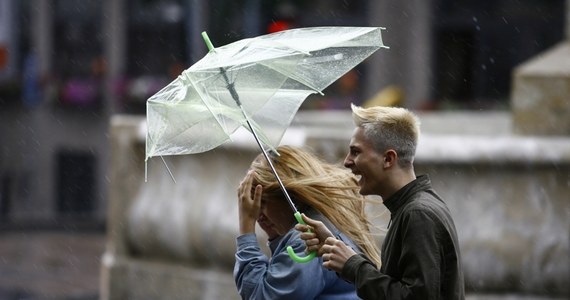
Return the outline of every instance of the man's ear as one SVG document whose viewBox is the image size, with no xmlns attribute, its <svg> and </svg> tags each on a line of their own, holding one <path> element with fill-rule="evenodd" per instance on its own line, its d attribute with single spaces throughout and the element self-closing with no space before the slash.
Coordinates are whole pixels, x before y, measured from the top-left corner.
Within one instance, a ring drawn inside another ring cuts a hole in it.
<svg viewBox="0 0 570 300">
<path fill-rule="evenodd" d="M 396 162 L 397 158 L 397 152 L 391 148 L 384 153 L 384 163 L 383 161 L 384 167 L 389 167 L 393 166 Z"/>
</svg>

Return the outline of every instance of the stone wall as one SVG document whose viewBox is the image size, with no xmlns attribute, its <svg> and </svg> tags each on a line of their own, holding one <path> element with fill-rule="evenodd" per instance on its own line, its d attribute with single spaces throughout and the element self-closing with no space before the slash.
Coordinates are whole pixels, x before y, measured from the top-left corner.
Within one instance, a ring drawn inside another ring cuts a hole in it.
<svg viewBox="0 0 570 300">
<path fill-rule="evenodd" d="M 429 173 L 436 189 L 446 200 L 456 221 L 462 250 L 468 291 L 472 293 L 505 293 L 566 297 L 570 294 L 567 284 L 570 273 L 570 243 L 568 233 L 570 226 L 570 138 L 513 136 L 511 116 L 506 113 L 420 113 L 423 131 L 416 159 L 416 174 Z M 144 118 L 117 116 L 112 120 L 108 233 L 108 245 L 103 259 L 101 296 L 105 299 L 239 299 L 231 275 L 237 230 L 236 189 L 251 160 L 259 151 L 253 140 L 241 139 L 206 153 L 164 158 L 178 183 L 173 182 L 159 157 L 151 159 L 148 165 L 148 182 L 144 183 Z M 345 155 L 352 125 L 349 112 L 300 112 L 284 138 L 284 143 L 309 146 L 330 162 L 340 162 Z M 382 206 L 369 208 L 376 217 L 379 244 L 389 216 Z M 258 237 L 263 246 L 264 235 Z"/>
</svg>

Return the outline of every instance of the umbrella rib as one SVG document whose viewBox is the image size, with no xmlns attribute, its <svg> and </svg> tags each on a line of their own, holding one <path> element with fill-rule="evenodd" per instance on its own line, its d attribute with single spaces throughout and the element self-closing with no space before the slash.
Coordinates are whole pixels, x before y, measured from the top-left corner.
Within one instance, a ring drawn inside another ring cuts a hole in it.
<svg viewBox="0 0 570 300">
<path fill-rule="evenodd" d="M 186 76 L 194 88 L 195 91 L 199 94 L 200 98 L 208 110 L 212 115 L 215 120 L 222 130 L 224 130 L 226 128 L 218 119 L 210 106 L 204 99 L 207 98 L 201 91 L 194 83 L 192 79 L 187 76 Z"/>
<path fill-rule="evenodd" d="M 161 158 L 171 178 L 176 185 L 176 181 L 170 169 L 167 164 L 162 155 L 160 155 Z M 148 170 L 148 158 L 149 158 L 148 156 L 145 160 L 145 182 L 147 182 Z M 147 129 L 147 141 L 151 139 Z"/>
<path fill-rule="evenodd" d="M 285 71 L 261 62 L 260 64 L 279 73 L 300 83 L 306 86 L 312 90 L 320 94 L 321 95 L 325 95 L 320 90 L 307 82 L 300 77 L 295 75 L 293 72 L 293 74 L 289 74 Z"/>
</svg>

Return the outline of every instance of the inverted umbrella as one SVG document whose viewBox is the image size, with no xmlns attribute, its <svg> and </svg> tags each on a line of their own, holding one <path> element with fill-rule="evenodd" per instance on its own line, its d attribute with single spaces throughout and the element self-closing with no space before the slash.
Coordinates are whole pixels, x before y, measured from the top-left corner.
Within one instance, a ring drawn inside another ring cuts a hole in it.
<svg viewBox="0 0 570 300">
<path fill-rule="evenodd" d="M 266 149 L 275 150 L 301 104 L 310 93 L 321 93 L 328 86 L 380 48 L 389 48 L 383 44 L 381 35 L 382 27 L 315 27 L 288 30 L 238 41 L 215 49 L 206 34 L 202 34 L 210 51 L 206 56 L 186 70 L 176 79 L 147 100 L 147 132 L 145 161 L 154 156 L 177 155 L 197 153 L 208 151 L 228 141 L 239 128 L 244 127 L 252 133 L 270 166 L 298 221 L 303 224 L 301 215 L 293 203 L 273 166 Z M 296 257 L 290 246 L 289 253 L 295 261 L 304 262 L 314 258 L 315 252 L 304 258 Z"/>
</svg>

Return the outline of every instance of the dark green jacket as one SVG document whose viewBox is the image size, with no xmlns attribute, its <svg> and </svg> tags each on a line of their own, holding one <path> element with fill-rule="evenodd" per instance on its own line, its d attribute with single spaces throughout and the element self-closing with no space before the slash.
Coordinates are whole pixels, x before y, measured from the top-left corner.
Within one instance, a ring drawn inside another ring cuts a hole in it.
<svg viewBox="0 0 570 300">
<path fill-rule="evenodd" d="M 382 264 L 380 271 L 364 257 L 360 255 L 353 256 L 346 263 L 341 273 L 342 277 L 355 284 L 358 296 L 364 299 L 443 299 L 447 300 L 464 299 L 464 283 L 459 245 L 456 230 L 449 210 L 445 204 L 432 188 L 428 175 L 423 175 L 405 186 L 383 202 L 391 213 L 391 218 L 388 231 L 382 246 L 381 258 Z"/>
</svg>

